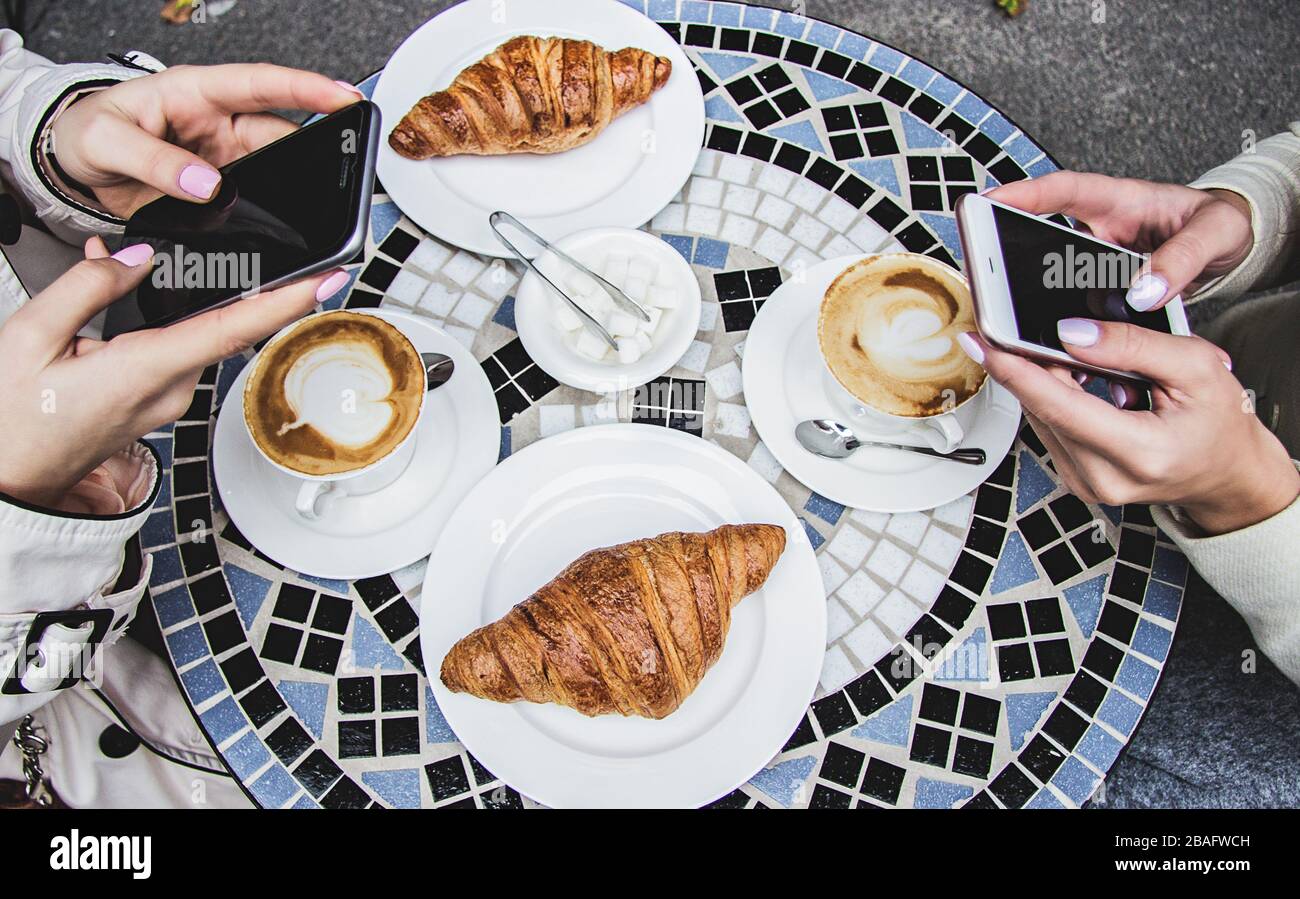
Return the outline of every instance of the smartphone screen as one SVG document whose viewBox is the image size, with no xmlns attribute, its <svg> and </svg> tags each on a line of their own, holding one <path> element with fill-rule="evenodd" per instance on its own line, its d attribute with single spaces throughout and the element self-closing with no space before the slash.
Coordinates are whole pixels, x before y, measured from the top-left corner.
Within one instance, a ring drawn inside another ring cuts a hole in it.
<svg viewBox="0 0 1300 899">
<path fill-rule="evenodd" d="M 1125 301 L 1125 293 L 1144 262 L 1140 255 L 1093 240 L 1083 233 L 1056 227 L 1035 217 L 991 204 L 1019 339 L 1063 351 L 1056 331 L 1059 320 L 1074 317 L 1126 322 L 1171 334 L 1170 318 L 1166 311 L 1136 312 Z"/>
<path fill-rule="evenodd" d="M 167 324 L 299 274 L 306 274 L 351 260 L 339 257 L 352 245 L 359 249 L 358 230 L 363 241 L 373 179 L 370 131 L 378 127 L 371 103 L 357 103 L 319 120 L 222 168 L 223 181 L 216 197 L 199 205 L 164 196 L 139 209 L 125 226 L 126 243 L 147 242 L 156 249 L 152 272 L 134 293 L 111 306 L 106 333 Z"/>
</svg>

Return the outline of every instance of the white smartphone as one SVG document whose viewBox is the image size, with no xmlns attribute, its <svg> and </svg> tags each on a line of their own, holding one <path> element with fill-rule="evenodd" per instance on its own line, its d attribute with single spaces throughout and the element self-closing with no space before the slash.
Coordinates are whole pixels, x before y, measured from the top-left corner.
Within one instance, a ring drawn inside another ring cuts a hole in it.
<svg viewBox="0 0 1300 899">
<path fill-rule="evenodd" d="M 1175 297 L 1161 309 L 1144 313 L 1132 309 L 1124 299 L 1129 285 L 1141 272 L 1146 259 L 1130 250 L 975 194 L 960 197 L 956 215 L 979 331 L 986 340 L 1002 349 L 1046 363 L 1059 364 L 1105 377 L 1145 384 L 1145 379 L 1136 373 L 1086 364 L 1067 354 L 1057 337 L 1057 322 L 1072 317 L 1124 322 L 1176 335 L 1190 334 L 1182 299 Z"/>
</svg>

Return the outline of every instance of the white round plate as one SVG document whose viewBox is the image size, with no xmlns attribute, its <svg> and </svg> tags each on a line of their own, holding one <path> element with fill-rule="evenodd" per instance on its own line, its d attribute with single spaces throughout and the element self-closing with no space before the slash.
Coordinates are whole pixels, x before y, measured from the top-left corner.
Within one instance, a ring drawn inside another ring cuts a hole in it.
<svg viewBox="0 0 1300 899">
<path fill-rule="evenodd" d="M 386 311 L 365 311 L 398 326 L 420 352 L 439 352 L 451 356 L 456 366 L 452 378 L 428 396 L 416 436 L 416 452 L 406 471 L 393 484 L 367 495 L 338 497 L 319 520 L 309 522 L 294 511 L 299 481 L 269 464 L 259 453 L 248 434 L 243 415 L 243 388 L 253 364 L 247 365 L 233 383 L 218 415 L 213 446 L 214 473 L 222 503 L 237 528 L 259 551 L 292 570 L 317 577 L 349 580 L 392 572 L 427 555 L 451 513 L 468 491 L 494 466 L 500 451 L 500 424 L 494 396 L 484 371 L 468 350 L 436 326 L 411 315 Z"/>
<path fill-rule="evenodd" d="M 792 512 L 775 490 L 740 460 L 700 438 L 649 425 L 611 424 L 583 428 L 536 442 L 501 464 L 474 488 L 451 519 L 431 557 L 421 605 L 421 646 L 436 700 L 455 734 L 483 765 L 530 799 L 551 807 L 693 807 L 709 803 L 747 781 L 780 750 L 806 711 L 821 670 L 825 639 L 824 587 L 811 545 Z M 456 640 L 504 615 L 586 551 L 674 530 L 705 531 L 726 523 L 771 523 L 785 526 L 788 545 L 763 588 L 738 603 L 722 656 L 680 708 L 660 721 L 609 715 L 592 718 L 556 704 L 498 703 L 446 690 L 437 675 L 444 657 Z"/>
<path fill-rule="evenodd" d="M 806 451 L 797 441 L 794 430 L 800 421 L 815 418 L 843 419 L 825 386 L 817 336 L 818 312 L 827 287 L 848 266 L 874 253 L 832 259 L 810 267 L 801 280 L 787 280 L 769 297 L 755 317 L 746 338 L 743 365 L 743 393 L 755 428 L 776 459 L 797 480 L 825 497 L 854 508 L 884 512 L 920 511 L 935 508 L 966 494 L 984 482 L 1004 458 L 1016 436 L 1020 420 L 1020 404 L 1009 392 L 991 380 L 980 394 L 966 403 L 959 412 L 969 423 L 962 446 L 984 448 L 988 460 L 978 467 L 890 449 L 861 448 L 845 460 L 830 460 Z"/>
<path fill-rule="evenodd" d="M 396 50 L 380 77 L 372 99 L 381 108 L 384 127 L 377 166 L 379 179 L 402 211 L 430 233 L 450 243 L 481 254 L 500 257 L 507 253 L 487 224 L 490 212 L 507 210 L 550 241 L 579 230 L 599 226 L 639 226 L 668 204 L 689 177 L 702 146 L 705 121 L 703 96 L 692 65 L 678 44 L 656 22 L 614 0 L 465 0 L 426 22 Z M 672 60 L 670 80 L 644 104 L 621 115 L 590 143 L 556 155 L 519 154 L 480 157 L 466 155 L 415 161 L 400 156 L 387 144 L 387 135 L 420 98 L 447 87 L 459 73 L 511 37 L 523 34 L 587 39 L 611 51 L 633 46 Z"/>
<path fill-rule="evenodd" d="M 626 390 L 647 383 L 668 371 L 687 351 L 699 328 L 702 306 L 699 282 L 690 266 L 680 254 L 661 239 L 646 232 L 628 228 L 597 228 L 573 234 L 556 242 L 558 248 L 601 275 L 599 260 L 609 253 L 650 256 L 659 267 L 655 283 L 675 290 L 679 297 L 679 307 L 664 312 L 650 351 L 630 365 L 620 364 L 611 352 L 611 361 L 596 361 L 578 354 L 555 323 L 556 308 L 564 301 L 531 270 L 527 271 L 516 294 L 515 316 L 519 335 L 531 358 L 545 371 L 565 385 L 598 393 Z M 536 264 L 557 286 L 571 294 L 567 282 L 579 272 L 570 265 L 547 251 L 537 258 Z"/>
</svg>

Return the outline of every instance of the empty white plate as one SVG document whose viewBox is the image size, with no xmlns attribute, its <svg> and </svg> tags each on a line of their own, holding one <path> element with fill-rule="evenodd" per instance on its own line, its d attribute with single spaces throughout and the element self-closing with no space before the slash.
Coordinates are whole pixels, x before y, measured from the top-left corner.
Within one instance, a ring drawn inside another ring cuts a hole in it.
<svg viewBox="0 0 1300 899">
<path fill-rule="evenodd" d="M 774 489 L 737 458 L 709 442 L 663 427 L 629 423 L 583 428 L 536 442 L 502 463 L 471 491 L 448 523 L 430 559 L 421 604 L 421 646 L 435 697 L 454 733 L 486 768 L 530 799 L 552 807 L 686 807 L 706 804 L 744 783 L 777 754 L 800 721 L 812 697 L 822 664 L 826 628 L 824 589 L 812 547 L 791 510 Z M 722 656 L 680 708 L 662 720 L 584 715 L 556 704 L 498 703 L 446 690 L 437 673 L 451 645 L 473 630 L 499 618 L 588 550 L 675 530 L 708 531 L 724 523 L 770 523 L 785 526 L 788 545 L 763 587 L 737 604 Z"/>
<path fill-rule="evenodd" d="M 614 0 L 465 0 L 423 24 L 396 50 L 380 77 L 372 97 L 382 110 L 384 135 L 376 169 L 385 188 L 404 213 L 430 233 L 450 243 L 486 255 L 503 256 L 506 252 L 488 226 L 488 214 L 499 209 L 509 211 L 550 241 L 591 226 L 640 226 L 667 204 L 689 178 L 701 148 L 705 122 L 703 96 L 692 66 L 680 47 L 656 22 Z M 601 134 L 584 146 L 553 155 L 458 156 L 415 161 L 400 156 L 387 145 L 387 135 L 418 100 L 449 85 L 457 74 L 510 38 L 521 34 L 587 39 L 610 51 L 633 46 L 667 58 L 673 63 L 669 80 L 649 101 L 615 119 Z"/>
</svg>

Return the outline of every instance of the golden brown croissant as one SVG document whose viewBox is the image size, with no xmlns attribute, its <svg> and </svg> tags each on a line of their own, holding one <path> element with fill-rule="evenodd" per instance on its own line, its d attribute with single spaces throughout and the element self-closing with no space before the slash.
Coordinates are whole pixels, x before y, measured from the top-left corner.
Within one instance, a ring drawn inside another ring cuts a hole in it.
<svg viewBox="0 0 1300 899">
<path fill-rule="evenodd" d="M 763 584 L 785 548 L 785 529 L 771 524 L 725 525 L 706 533 L 674 532 L 588 552 L 496 622 L 480 628 L 458 641 L 443 660 L 440 677 L 449 689 L 500 702 L 526 701 L 566 704 L 587 715 L 615 713 L 661 719 L 677 709 L 720 656 L 730 625 L 732 607 Z"/>
<path fill-rule="evenodd" d="M 518 36 L 507 41 L 483 59 L 460 72 L 447 89 L 424 97 L 408 112 L 389 136 L 389 143 L 398 154 L 415 160 L 461 154 L 494 155 L 524 152 L 544 154 L 561 152 L 583 144 L 597 136 L 614 118 L 644 102 L 666 82 L 671 73 L 671 60 L 633 47 L 610 52 L 588 41 L 550 37 Z"/>
</svg>

